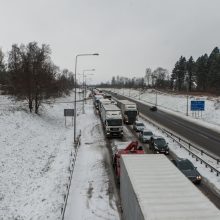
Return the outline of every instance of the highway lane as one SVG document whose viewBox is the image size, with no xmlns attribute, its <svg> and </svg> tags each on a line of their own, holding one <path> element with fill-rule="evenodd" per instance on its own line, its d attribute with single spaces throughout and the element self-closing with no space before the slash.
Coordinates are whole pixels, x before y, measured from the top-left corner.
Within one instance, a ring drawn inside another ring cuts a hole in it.
<svg viewBox="0 0 220 220">
<path fill-rule="evenodd" d="M 203 148 L 204 150 L 209 152 L 219 158 L 220 158 L 220 135 L 219 133 L 202 126 L 198 125 L 179 117 L 160 110 L 156 112 L 154 112 L 150 111 L 150 106 L 147 105 L 134 100 L 115 93 L 111 93 L 113 97 L 114 96 L 119 99 L 127 99 L 137 103 L 138 108 L 140 112 L 153 120 L 158 123 L 179 134 L 186 139 L 195 144 Z"/>
</svg>

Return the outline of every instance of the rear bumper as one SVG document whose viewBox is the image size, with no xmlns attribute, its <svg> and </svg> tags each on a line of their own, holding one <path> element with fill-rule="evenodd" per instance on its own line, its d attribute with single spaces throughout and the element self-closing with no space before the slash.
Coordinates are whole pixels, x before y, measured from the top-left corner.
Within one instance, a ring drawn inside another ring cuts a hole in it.
<svg viewBox="0 0 220 220">
<path fill-rule="evenodd" d="M 123 132 L 106 132 L 106 136 L 109 137 L 122 137 L 123 136 Z"/>
<path fill-rule="evenodd" d="M 155 153 L 160 154 L 162 154 L 169 155 L 169 151 L 163 150 L 155 150 Z"/>
</svg>

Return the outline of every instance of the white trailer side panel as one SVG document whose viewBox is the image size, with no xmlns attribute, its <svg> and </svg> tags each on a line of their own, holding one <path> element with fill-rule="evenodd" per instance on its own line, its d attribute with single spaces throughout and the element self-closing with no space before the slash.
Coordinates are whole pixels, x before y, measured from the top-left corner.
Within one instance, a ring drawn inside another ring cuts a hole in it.
<svg viewBox="0 0 220 220">
<path fill-rule="evenodd" d="M 122 155 L 121 166 L 120 186 L 120 190 L 123 212 L 123 216 L 125 220 L 220 220 L 220 212 L 207 197 L 205 197 L 168 159 L 163 155 L 145 154 L 143 155 Z"/>
</svg>

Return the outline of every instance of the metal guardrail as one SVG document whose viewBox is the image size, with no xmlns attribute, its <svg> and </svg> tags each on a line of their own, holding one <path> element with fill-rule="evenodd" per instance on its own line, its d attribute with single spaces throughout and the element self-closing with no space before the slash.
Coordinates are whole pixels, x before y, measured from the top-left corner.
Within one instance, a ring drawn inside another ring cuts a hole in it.
<svg viewBox="0 0 220 220">
<path fill-rule="evenodd" d="M 181 141 L 188 145 L 189 150 L 191 148 L 197 149 L 196 150 L 200 151 L 201 155 L 205 154 L 206 155 L 210 157 L 211 158 L 216 161 L 217 165 L 218 164 L 220 163 L 220 159 L 215 157 L 207 152 L 195 146 L 189 142 L 179 137 L 171 132 L 166 130 L 167 129 L 163 129 L 167 132 L 165 133 L 168 133 L 172 136 L 178 139 L 180 143 Z"/>
<path fill-rule="evenodd" d="M 218 170 L 203 159 L 191 151 L 190 149 L 194 148 L 195 150 L 200 151 L 201 155 L 205 154 L 206 155 L 215 160 L 216 160 L 217 164 L 219 164 L 220 160 L 220 159 L 214 157 L 208 153 L 203 150 L 200 149 L 189 142 L 185 140 L 171 132 L 163 128 L 161 128 L 151 121 L 145 118 L 144 119 L 149 123 L 156 127 L 164 133 L 174 141 L 181 147 L 179 148 L 184 148 L 187 152 L 188 150 L 189 155 L 192 155 L 193 158 L 196 158 L 196 161 L 200 161 L 201 164 L 205 164 L 205 167 L 210 169 L 211 172 L 215 172 L 216 174 L 216 176 L 218 176 L 220 175 L 220 171 Z M 181 141 L 187 144 L 188 146 L 188 148 L 179 142 Z"/>
<path fill-rule="evenodd" d="M 216 176 L 218 176 L 220 175 L 220 171 L 218 170 L 207 162 L 197 155 L 190 150 L 191 149 L 193 149 L 199 151 L 201 154 L 202 155 L 204 154 L 209 157 L 216 161 L 217 165 L 218 164 L 220 163 L 220 159 L 218 158 L 216 158 L 207 152 L 195 146 L 189 142 L 171 132 L 165 129 L 158 126 L 150 120 L 149 120 L 145 117 L 143 118 L 149 123 L 156 127 L 162 131 L 162 133 L 166 133 L 167 137 L 168 136 L 180 146 L 180 148 L 183 148 L 190 153 L 188 154 L 191 155 L 196 158 L 196 161 L 200 161 L 201 165 L 202 164 L 204 163 L 207 168 L 209 167 L 211 172 L 215 172 L 216 174 Z M 181 141 L 188 145 L 188 148 L 180 143 Z"/>
<path fill-rule="evenodd" d="M 74 145 L 74 151 L 75 152 L 71 151 L 71 156 L 70 165 L 68 169 L 70 173 L 70 176 L 68 178 L 68 182 L 66 186 L 67 191 L 65 195 L 64 193 L 64 203 L 61 208 L 61 220 L 65 220 L 64 219 L 66 208 L 67 202 L 69 194 L 71 183 L 74 169 L 77 156 L 78 150 L 80 145 L 81 129 L 80 132 L 77 138 L 76 144 L 75 142 Z"/>
</svg>

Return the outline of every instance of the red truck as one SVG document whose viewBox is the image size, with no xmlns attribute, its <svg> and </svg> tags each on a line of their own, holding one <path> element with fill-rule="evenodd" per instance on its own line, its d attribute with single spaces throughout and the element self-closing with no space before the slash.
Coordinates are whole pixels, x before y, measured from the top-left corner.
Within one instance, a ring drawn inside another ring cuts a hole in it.
<svg viewBox="0 0 220 220">
<path fill-rule="evenodd" d="M 139 145 L 138 141 L 132 141 L 125 149 L 121 149 L 116 151 L 113 156 L 113 165 L 115 174 L 118 180 L 119 180 L 120 174 L 120 159 L 122 154 L 143 154 L 145 153 L 142 146 L 139 146 Z"/>
</svg>

